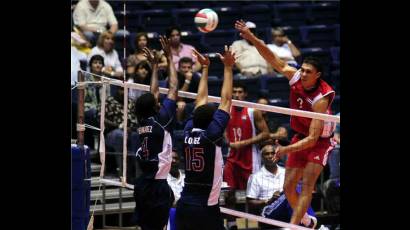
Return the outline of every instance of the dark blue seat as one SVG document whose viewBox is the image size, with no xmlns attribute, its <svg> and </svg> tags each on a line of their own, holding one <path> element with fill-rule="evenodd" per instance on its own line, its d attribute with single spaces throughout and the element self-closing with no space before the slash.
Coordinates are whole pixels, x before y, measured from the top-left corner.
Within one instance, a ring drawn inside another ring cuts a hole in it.
<svg viewBox="0 0 410 230">
<path fill-rule="evenodd" d="M 242 7 L 242 19 L 246 21 L 251 21 L 256 24 L 257 28 L 264 28 L 272 26 L 271 25 L 270 19 L 271 21 L 271 10 L 268 5 L 264 4 L 253 4 L 246 6 Z"/>
<path fill-rule="evenodd" d="M 141 25 L 145 30 L 146 31 L 150 32 L 165 33 L 165 30 L 170 26 L 175 24 L 175 20 L 170 10 L 156 9 L 152 9 L 154 10 L 137 11 L 135 12 L 140 14 L 140 21 Z"/>
<path fill-rule="evenodd" d="M 241 10 L 237 8 L 229 7 L 216 7 L 218 8 L 213 8 L 213 9 L 218 15 L 219 22 L 217 28 L 218 29 L 234 29 L 234 25 L 236 20 L 240 19 L 242 17 Z"/>
<path fill-rule="evenodd" d="M 208 8 L 212 8 L 211 6 L 211 2 L 209 1 L 181 1 L 182 6 L 186 8 L 197 8 L 201 9 Z"/>
<path fill-rule="evenodd" d="M 196 13 L 201 9 L 197 8 L 184 8 L 182 9 L 174 9 L 172 12 L 176 19 L 176 23 L 179 25 L 182 30 L 187 31 L 195 32 L 198 31 L 194 22 L 194 20 Z"/>
<path fill-rule="evenodd" d="M 273 4 L 272 7 L 272 18 L 275 25 L 280 26 L 294 26 L 305 25 L 307 22 L 307 12 L 306 7 L 302 5 L 299 3 L 281 3 L 279 4 Z"/>
<path fill-rule="evenodd" d="M 147 5 L 150 9 L 156 9 L 173 10 L 171 9 L 179 8 L 183 7 L 183 6 L 182 2 L 178 1 L 154 1 L 150 0 L 152 1 L 145 1 Z"/>
<path fill-rule="evenodd" d="M 215 76 L 221 79 L 223 79 L 224 70 L 224 66 L 219 57 L 214 53 L 207 53 L 208 56 L 210 60 L 209 75 L 210 76 Z"/>
<path fill-rule="evenodd" d="M 302 40 L 305 46 L 327 48 L 332 46 L 337 45 L 337 41 L 336 37 L 337 35 L 336 30 L 336 26 L 332 25 L 333 26 L 321 25 L 311 25 L 307 26 L 302 26 L 300 27 L 300 31 L 302 36 Z"/>
<path fill-rule="evenodd" d="M 324 2 L 320 3 L 315 3 L 311 4 L 308 6 L 309 10 L 309 18 L 313 24 L 325 24 L 329 25 L 334 24 L 339 24 L 340 16 L 340 6 L 339 2 Z"/>
<path fill-rule="evenodd" d="M 217 52 L 222 53 L 224 49 L 224 45 L 231 45 L 235 38 L 236 31 L 233 29 L 229 30 L 216 30 L 209 33 L 204 34 L 201 41 L 204 46 L 207 47 L 210 52 Z"/>
<path fill-rule="evenodd" d="M 208 79 L 208 95 L 211 96 L 215 96 L 220 97 L 220 96 L 222 85 L 223 80 L 222 79 L 212 80 Z"/>
<path fill-rule="evenodd" d="M 243 5 L 242 1 L 224 1 L 214 0 L 210 0 L 211 8 L 222 7 L 226 7 L 239 8 Z"/>
<path fill-rule="evenodd" d="M 332 47 L 330 48 L 330 52 L 332 59 L 332 63 L 333 67 L 338 68 L 339 68 L 340 64 L 340 47 Z"/>
<path fill-rule="evenodd" d="M 265 80 L 265 84 L 261 84 L 261 89 L 266 90 L 268 90 L 268 92 L 270 99 L 280 101 L 287 100 L 289 96 L 289 81 L 284 77 L 279 77 L 281 78 L 275 77 L 266 76 L 261 78 L 261 81 Z"/>
<path fill-rule="evenodd" d="M 310 56 L 316 57 L 320 59 L 324 67 L 324 71 L 328 71 L 331 63 L 331 58 L 330 54 L 329 49 L 317 47 L 313 47 L 315 48 L 301 48 L 300 50 L 303 58 Z"/>
</svg>

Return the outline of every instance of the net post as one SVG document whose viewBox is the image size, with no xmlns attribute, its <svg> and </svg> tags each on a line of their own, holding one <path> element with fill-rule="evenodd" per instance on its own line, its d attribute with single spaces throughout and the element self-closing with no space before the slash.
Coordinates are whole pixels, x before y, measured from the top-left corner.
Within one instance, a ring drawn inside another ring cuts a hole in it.
<svg viewBox="0 0 410 230">
<path fill-rule="evenodd" d="M 80 84 L 85 81 L 84 80 L 84 76 L 82 72 L 78 70 L 78 82 L 79 86 L 77 87 L 78 89 L 78 93 L 77 122 L 77 144 L 81 147 L 85 146 L 84 145 L 84 128 L 78 127 L 84 125 L 84 100 L 85 96 L 84 92 L 85 86 Z"/>
</svg>

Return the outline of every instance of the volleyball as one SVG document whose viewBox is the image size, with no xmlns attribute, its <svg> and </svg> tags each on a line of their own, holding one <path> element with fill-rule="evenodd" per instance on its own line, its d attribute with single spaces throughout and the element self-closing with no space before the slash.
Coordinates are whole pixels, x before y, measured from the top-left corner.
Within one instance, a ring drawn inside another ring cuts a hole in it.
<svg viewBox="0 0 410 230">
<path fill-rule="evenodd" d="M 211 9 L 206 8 L 201 10 L 195 15 L 195 19 L 194 20 L 197 27 L 200 32 L 207 33 L 212 31 L 217 27 L 218 21 L 218 16 L 216 13 L 216 12 Z"/>
</svg>

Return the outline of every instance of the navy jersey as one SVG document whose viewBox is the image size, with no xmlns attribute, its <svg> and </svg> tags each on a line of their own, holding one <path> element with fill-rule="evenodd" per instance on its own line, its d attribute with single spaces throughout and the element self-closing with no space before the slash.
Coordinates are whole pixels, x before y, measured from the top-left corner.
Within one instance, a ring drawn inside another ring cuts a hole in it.
<svg viewBox="0 0 410 230">
<path fill-rule="evenodd" d="M 221 147 L 223 140 L 223 134 L 230 117 L 227 112 L 218 109 L 213 115 L 213 119 L 206 130 L 194 128 L 192 118 L 188 120 L 184 130 L 184 138 L 185 170 L 186 178 L 185 176 L 184 187 L 179 202 L 196 205 L 205 206 L 212 206 L 218 204 L 221 186 L 222 182 L 223 162 Z"/>
<path fill-rule="evenodd" d="M 155 116 L 144 119 L 140 122 L 138 130 L 139 138 L 141 142 L 141 146 L 137 151 L 136 155 L 142 172 L 142 176 L 147 179 L 166 179 L 171 167 L 172 157 L 172 142 L 171 135 L 173 127 L 175 123 L 176 115 L 176 101 L 165 98 L 159 113 Z"/>
</svg>

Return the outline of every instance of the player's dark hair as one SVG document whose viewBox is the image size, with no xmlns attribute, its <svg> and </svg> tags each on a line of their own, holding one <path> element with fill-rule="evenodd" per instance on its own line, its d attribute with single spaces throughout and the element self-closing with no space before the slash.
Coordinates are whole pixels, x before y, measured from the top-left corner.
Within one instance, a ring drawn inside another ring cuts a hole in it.
<svg viewBox="0 0 410 230">
<path fill-rule="evenodd" d="M 216 109 L 214 106 L 207 104 L 199 106 L 195 109 L 193 119 L 193 124 L 194 128 L 207 129 L 207 128 L 212 120 L 213 118 L 214 112 L 215 114 Z"/>
<path fill-rule="evenodd" d="M 179 61 L 179 66 L 181 66 L 181 63 L 189 63 L 193 64 L 193 60 L 189 57 L 182 57 Z"/>
<path fill-rule="evenodd" d="M 138 122 L 139 122 L 143 119 L 153 116 L 157 113 L 155 109 L 157 103 L 155 98 L 153 94 L 149 92 L 142 95 L 136 100 L 135 105 L 135 112 Z"/>
<path fill-rule="evenodd" d="M 93 55 L 90 59 L 89 64 L 90 70 L 92 66 L 92 63 L 95 61 L 100 61 L 104 67 L 104 57 L 100 56 L 102 55 L 95 54 L 97 55 Z"/>
<path fill-rule="evenodd" d="M 314 66 L 317 71 L 317 72 L 321 72 L 322 73 L 321 75 L 323 76 L 323 67 L 322 63 L 320 59 L 316 57 L 309 56 L 309 57 L 304 58 L 303 63 L 312 65 L 313 66 Z"/>
<path fill-rule="evenodd" d="M 171 34 L 173 30 L 177 30 L 179 33 L 180 34 L 181 34 L 181 30 L 178 26 L 174 25 L 169 27 L 168 27 L 165 32 L 167 38 L 170 38 Z"/>
<path fill-rule="evenodd" d="M 245 91 L 243 92 L 247 92 L 247 88 L 245 84 L 239 81 L 234 81 L 233 84 L 233 88 L 241 88 Z"/>
</svg>

